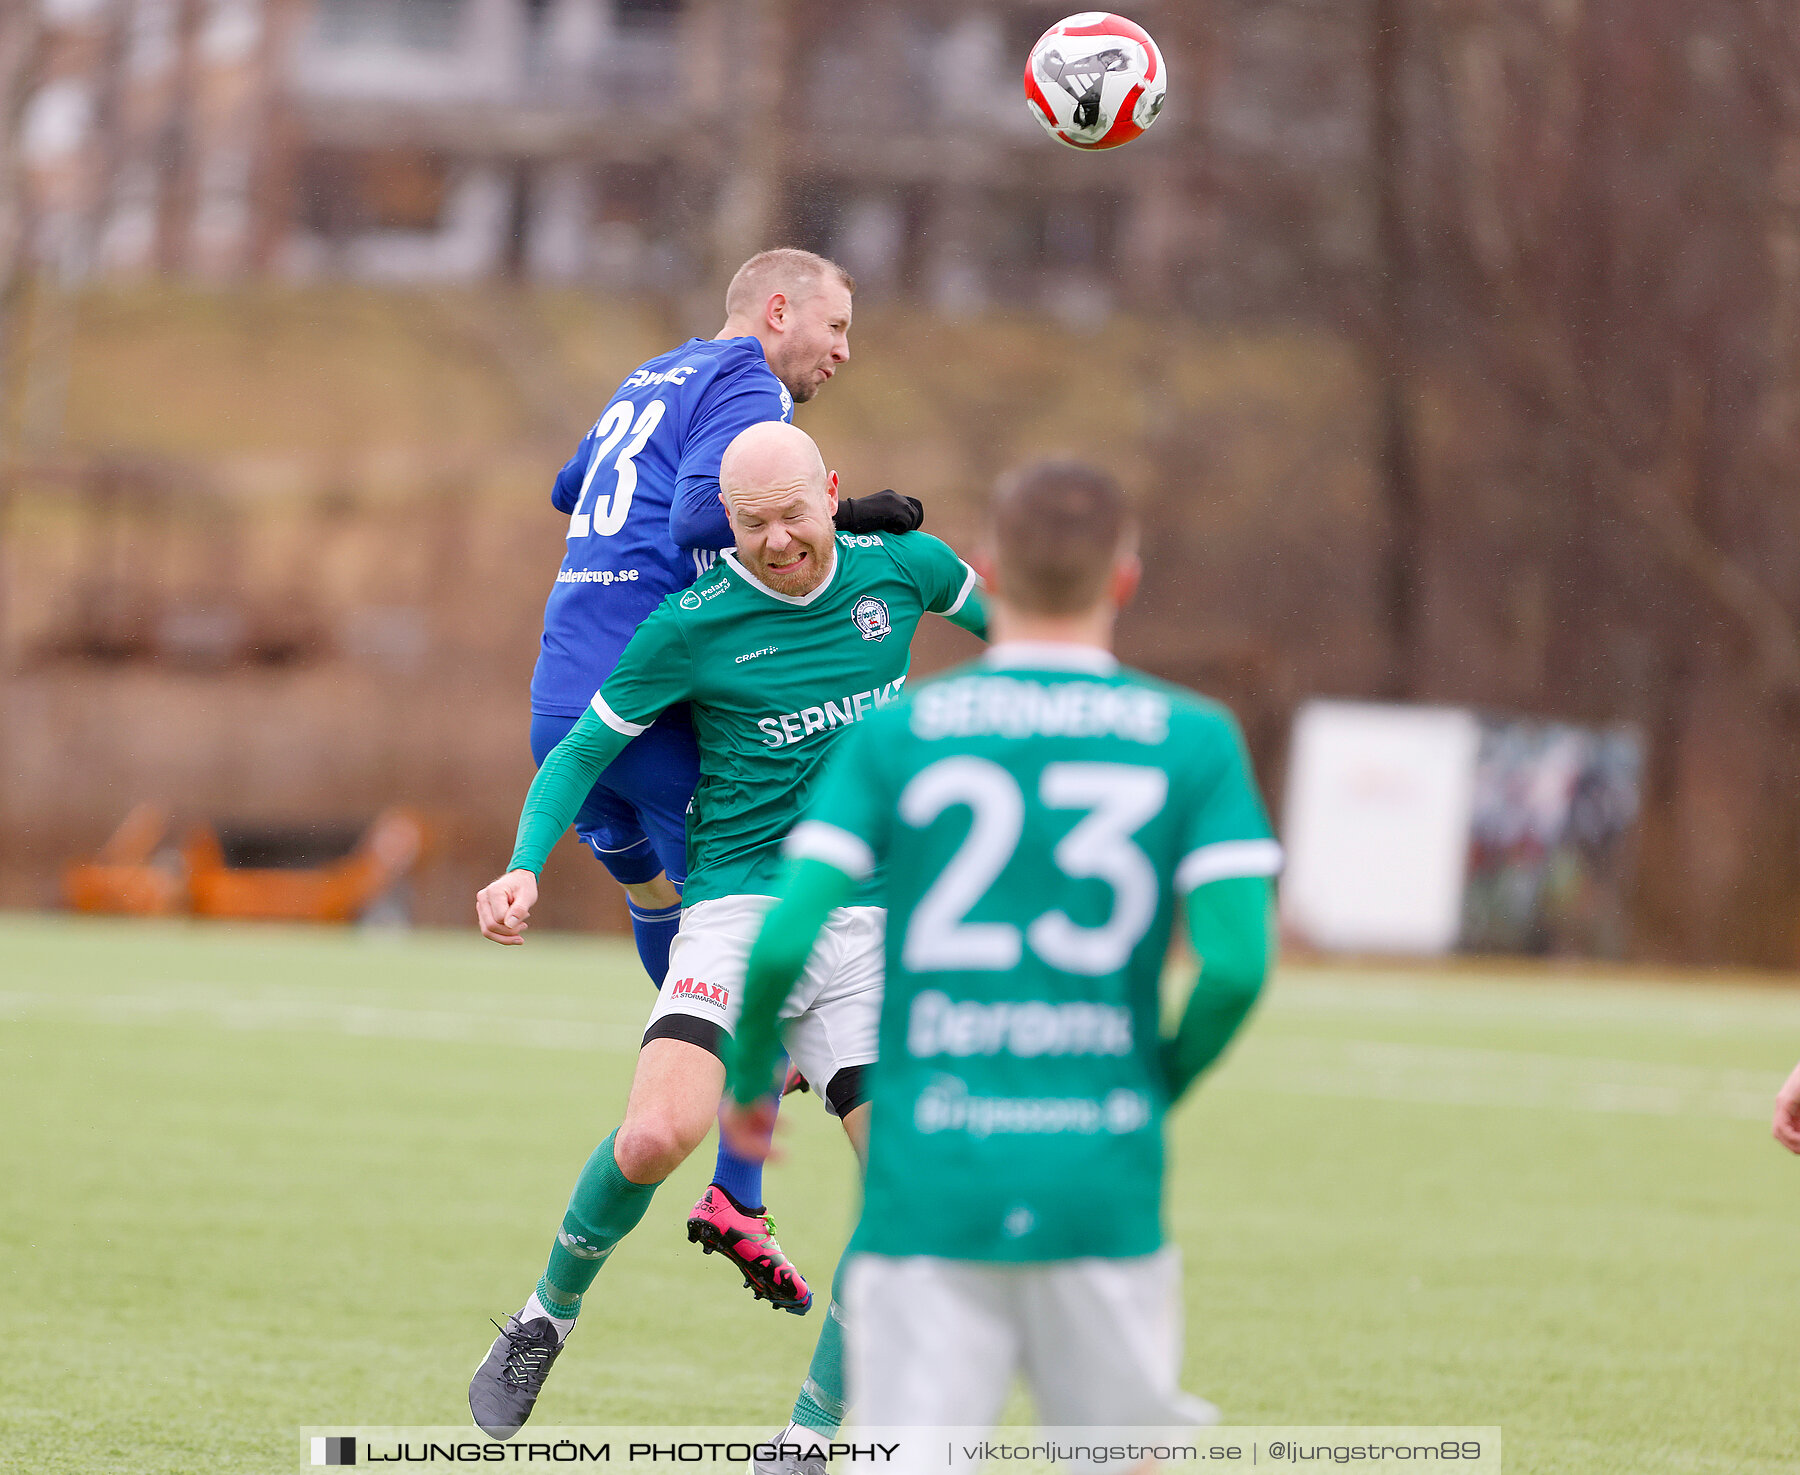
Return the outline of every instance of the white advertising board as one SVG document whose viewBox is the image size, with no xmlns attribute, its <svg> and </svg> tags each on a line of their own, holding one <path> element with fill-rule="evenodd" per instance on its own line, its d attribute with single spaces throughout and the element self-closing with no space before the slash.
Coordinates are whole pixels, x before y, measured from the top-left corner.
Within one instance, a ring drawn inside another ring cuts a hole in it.
<svg viewBox="0 0 1800 1475">
<path fill-rule="evenodd" d="M 1301 941 L 1325 950 L 1433 955 L 1451 951 L 1459 937 L 1480 727 L 1474 715 L 1462 710 L 1313 700 L 1296 715 L 1284 811 L 1283 840 L 1287 857 L 1281 891 L 1283 925 Z"/>
</svg>

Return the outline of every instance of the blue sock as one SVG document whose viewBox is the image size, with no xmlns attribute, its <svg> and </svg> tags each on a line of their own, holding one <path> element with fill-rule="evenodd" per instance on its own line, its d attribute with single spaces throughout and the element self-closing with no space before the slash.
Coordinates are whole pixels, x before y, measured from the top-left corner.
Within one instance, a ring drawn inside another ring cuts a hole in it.
<svg viewBox="0 0 1800 1475">
<path fill-rule="evenodd" d="M 719 1140 L 719 1158 L 713 1165 L 712 1181 L 716 1183 L 747 1209 L 760 1209 L 763 1205 L 763 1165 L 739 1156 L 725 1145 L 725 1140 L 722 1136 Z"/>
<path fill-rule="evenodd" d="M 659 910 L 645 909 L 628 900 L 628 907 L 637 948 L 642 963 L 654 986 L 659 990 L 667 974 L 670 948 L 679 926 L 681 910 L 680 904 Z"/>
<path fill-rule="evenodd" d="M 728 1192 L 739 1205 L 747 1209 L 763 1208 L 763 1163 L 743 1159 L 730 1150 L 721 1136 L 714 1171 L 711 1181 Z M 784 1054 L 781 1059 L 780 1067 L 785 1076 L 787 1058 Z"/>
</svg>

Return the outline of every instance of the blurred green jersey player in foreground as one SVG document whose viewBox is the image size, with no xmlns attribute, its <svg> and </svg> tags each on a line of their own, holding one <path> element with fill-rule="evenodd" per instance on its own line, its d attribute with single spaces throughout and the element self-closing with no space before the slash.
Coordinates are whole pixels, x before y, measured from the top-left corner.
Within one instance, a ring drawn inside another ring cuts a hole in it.
<svg viewBox="0 0 1800 1475">
<path fill-rule="evenodd" d="M 1256 1000 L 1270 963 L 1270 881 L 1281 863 L 1235 722 L 1222 707 L 1119 666 L 1110 651 L 1114 617 L 1139 577 L 1127 505 L 1111 478 L 1075 464 L 1043 464 L 1002 485 L 993 507 L 988 583 L 994 644 L 983 659 L 931 682 L 858 726 L 834 756 L 823 785 L 785 847 L 795 865 L 752 950 L 731 1064 L 725 1126 L 741 1151 L 766 1151 L 778 1013 L 826 917 L 873 875 L 888 909 L 886 984 L 874 1073 L 864 1209 L 845 1283 L 852 1401 L 858 1427 L 993 1425 L 1015 1374 L 1024 1374 L 1046 1425 L 1169 1426 L 1211 1421 L 1217 1410 L 1180 1392 L 1179 1263 L 1161 1228 L 1165 1113 L 1223 1049 Z M 1175 1035 L 1159 1034 L 1159 988 L 1178 900 L 1202 967 Z"/>
<path fill-rule="evenodd" d="M 736 543 L 714 571 L 646 616 L 580 721 L 546 759 L 527 795 L 510 869 L 478 894 L 477 913 L 483 935 L 508 945 L 521 942 L 547 856 L 607 763 L 673 703 L 689 703 L 701 764 L 688 831 L 690 864 L 668 974 L 650 1017 L 621 1126 L 601 1143 L 581 1171 L 538 1289 L 497 1338 L 469 1386 L 476 1423 L 499 1439 L 523 1425 L 599 1269 L 644 1213 L 656 1188 L 705 1139 L 714 1122 L 725 1082 L 724 1048 L 736 1020 L 748 950 L 777 886 L 782 841 L 803 812 L 830 751 L 903 691 L 914 629 L 929 610 L 983 634 L 986 622 L 975 572 L 928 533 L 840 535 L 832 526 L 837 484 L 809 436 L 779 421 L 744 429 L 724 452 L 719 476 Z M 864 1129 L 863 1076 L 875 1053 L 882 966 L 882 916 L 874 905 L 851 903 L 834 916 L 787 1010 L 792 1058 L 861 1151 Z M 829 1434 L 841 1419 L 840 1316 L 828 1314 L 795 1420 Z M 809 1295 L 775 1304 L 803 1313 Z"/>
</svg>

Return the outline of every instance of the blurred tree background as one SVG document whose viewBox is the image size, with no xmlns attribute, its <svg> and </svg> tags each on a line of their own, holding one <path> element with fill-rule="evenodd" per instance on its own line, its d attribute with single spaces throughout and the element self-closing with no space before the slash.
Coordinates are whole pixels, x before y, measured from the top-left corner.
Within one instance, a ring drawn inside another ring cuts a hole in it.
<svg viewBox="0 0 1800 1475">
<path fill-rule="evenodd" d="M 799 416 L 854 491 L 893 485 L 928 500 L 933 529 L 966 546 L 992 476 L 1021 456 L 1072 450 L 1119 469 L 1144 509 L 1148 582 L 1123 631 L 1128 658 L 1232 702 L 1278 802 L 1288 719 L 1308 695 L 1391 697 L 1639 727 L 1648 753 L 1632 947 L 1644 959 L 1793 966 L 1800 933 L 1800 12 L 1775 0 L 1146 0 L 1130 12 L 1160 39 L 1173 79 L 1164 118 L 1131 149 L 1095 158 L 1056 148 L 1026 116 L 1017 82 L 1026 49 L 1061 7 L 966 0 L 39 0 L 0 11 L 0 758 L 0 879 L 18 905 L 51 901 L 57 864 L 96 843 L 137 798 L 266 823 L 340 821 L 403 798 L 433 813 L 441 842 L 415 897 L 421 919 L 461 924 L 470 892 L 501 862 L 528 770 L 524 687 L 563 532 L 548 483 L 622 373 L 688 334 L 717 331 L 722 280 L 754 248 L 795 242 L 842 258 L 862 282 L 849 371 Z M 607 923 L 614 900 L 590 865 L 552 867 L 548 921 Z"/>
</svg>

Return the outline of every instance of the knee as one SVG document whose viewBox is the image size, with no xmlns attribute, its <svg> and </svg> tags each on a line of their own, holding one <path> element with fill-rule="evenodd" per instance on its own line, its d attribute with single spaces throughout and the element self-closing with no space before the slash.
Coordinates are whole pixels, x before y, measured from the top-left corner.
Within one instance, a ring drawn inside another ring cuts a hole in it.
<svg viewBox="0 0 1800 1475">
<path fill-rule="evenodd" d="M 697 1134 L 666 1117 L 658 1116 L 624 1123 L 614 1141 L 614 1157 L 621 1172 L 633 1182 L 643 1184 L 660 1183 L 676 1170 L 699 1143 L 704 1134 L 704 1128 Z"/>
<path fill-rule="evenodd" d="M 679 905 L 681 898 L 680 891 L 665 873 L 660 873 L 649 881 L 640 883 L 625 883 L 624 888 L 631 900 L 639 906 L 648 910 L 665 910 Z"/>
</svg>

